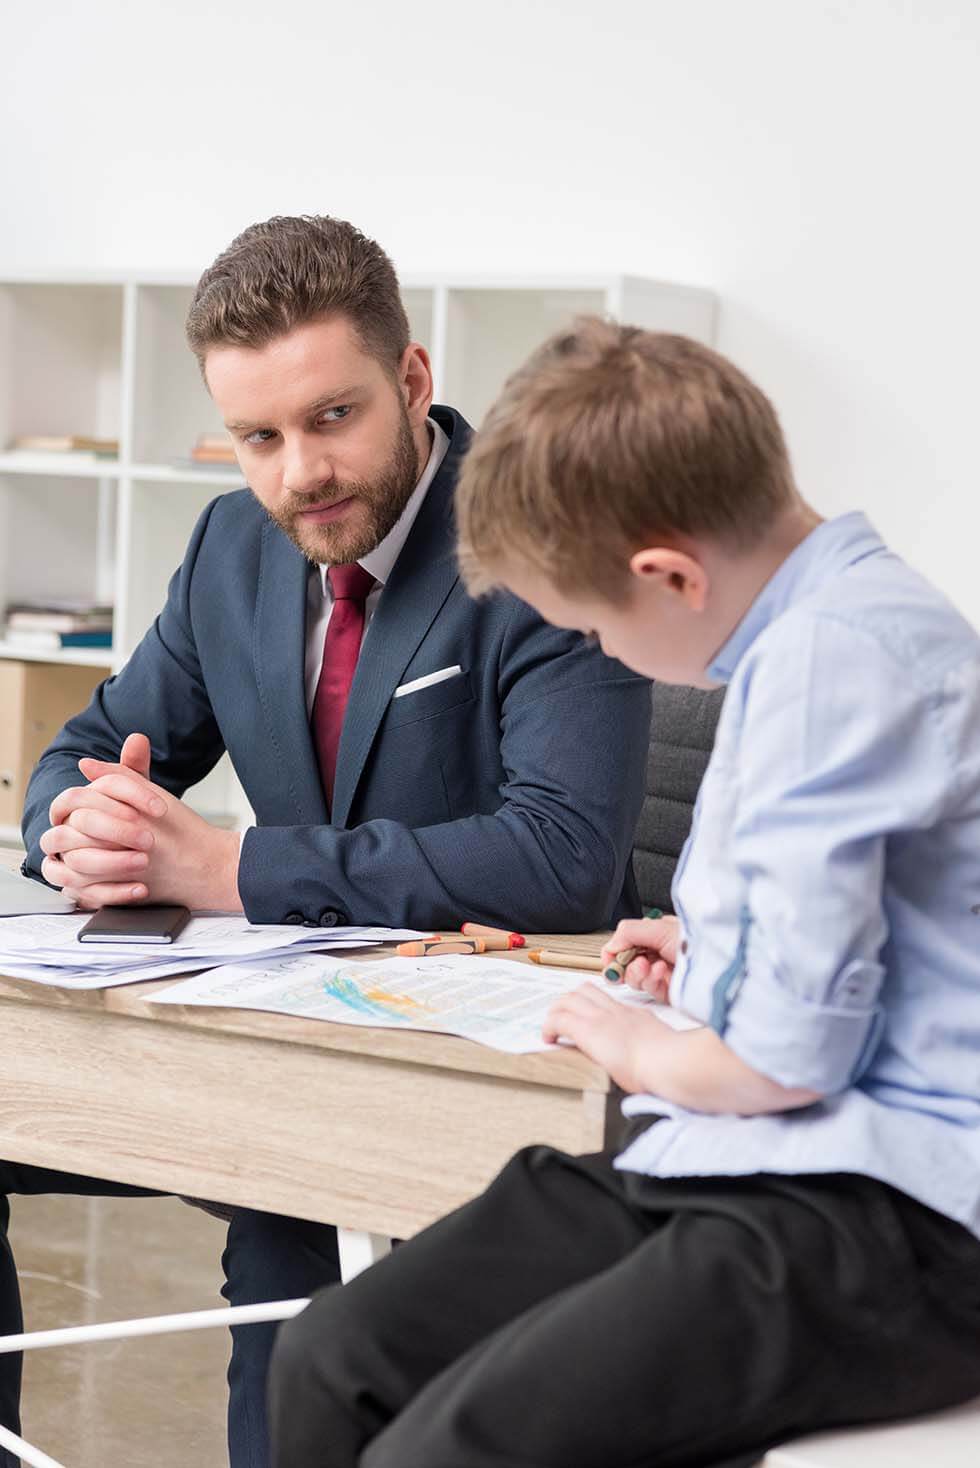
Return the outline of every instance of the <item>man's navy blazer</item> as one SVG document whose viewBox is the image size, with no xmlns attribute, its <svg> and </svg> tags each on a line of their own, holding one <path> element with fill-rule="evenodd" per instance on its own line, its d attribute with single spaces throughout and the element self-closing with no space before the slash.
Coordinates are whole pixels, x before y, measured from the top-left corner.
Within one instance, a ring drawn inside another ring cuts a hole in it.
<svg viewBox="0 0 980 1468">
<path fill-rule="evenodd" d="M 30 781 L 24 814 L 25 872 L 39 875 L 49 805 L 58 791 L 81 782 L 76 761 L 86 754 L 114 762 L 127 733 L 145 731 L 152 745 L 152 778 L 177 796 L 202 779 L 226 749 L 257 818 L 242 845 L 238 888 L 251 921 L 456 927 L 467 918 L 529 931 L 586 931 L 637 907 L 629 861 L 642 796 L 650 716 L 649 685 L 576 635 L 547 626 L 526 604 L 506 594 L 474 601 L 459 580 L 454 550 L 453 487 L 471 431 L 455 411 L 433 408 L 451 444 L 376 606 L 362 644 L 338 753 L 333 810 L 327 811 L 307 714 L 304 681 L 308 563 L 247 490 L 223 494 L 204 510 L 170 586 L 166 605 L 121 672 L 100 685 L 86 711 L 71 719 L 43 755 Z M 397 686 L 456 664 L 462 674 L 393 699 Z"/>
</svg>

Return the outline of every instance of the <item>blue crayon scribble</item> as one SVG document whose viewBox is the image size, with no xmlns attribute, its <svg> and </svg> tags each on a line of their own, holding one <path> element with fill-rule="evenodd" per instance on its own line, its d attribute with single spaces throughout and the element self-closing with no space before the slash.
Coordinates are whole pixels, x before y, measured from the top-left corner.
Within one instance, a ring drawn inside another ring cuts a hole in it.
<svg viewBox="0 0 980 1468">
<path fill-rule="evenodd" d="M 410 1017 L 385 1003 L 377 1003 L 365 997 L 356 983 L 339 972 L 324 982 L 324 991 L 328 997 L 336 999 L 358 1012 L 372 1018 L 383 1017 L 387 1019 L 395 1019 L 401 1022 L 408 1022 Z"/>
</svg>

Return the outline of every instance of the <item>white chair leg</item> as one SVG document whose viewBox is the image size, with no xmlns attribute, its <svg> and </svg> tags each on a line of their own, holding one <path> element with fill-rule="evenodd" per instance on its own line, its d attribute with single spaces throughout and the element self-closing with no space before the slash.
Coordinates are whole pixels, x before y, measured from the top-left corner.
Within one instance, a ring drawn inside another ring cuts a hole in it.
<svg viewBox="0 0 980 1468">
<path fill-rule="evenodd" d="M 64 1468 L 64 1466 L 7 1429 L 0 1425 L 0 1447 L 7 1449 L 19 1457 L 22 1463 L 30 1468 Z"/>
<path fill-rule="evenodd" d="M 295 1299 L 158 1316 L 61 1328 L 0 1337 L 0 1354 L 44 1348 L 216 1327 L 282 1320 L 295 1316 L 309 1304 L 309 1298 Z"/>
<path fill-rule="evenodd" d="M 99 1323 L 0 1337 L 0 1354 L 90 1342 L 180 1332 L 189 1330 L 288 1319 L 300 1313 L 310 1302 L 306 1297 L 288 1300 L 121 1321 Z M 0 1424 L 0 1447 L 10 1450 L 29 1468 L 65 1468 L 59 1463 Z"/>
<path fill-rule="evenodd" d="M 345 1284 L 365 1269 L 391 1252 L 391 1241 L 388 1236 L 339 1228 L 338 1239 L 341 1279 Z"/>
</svg>

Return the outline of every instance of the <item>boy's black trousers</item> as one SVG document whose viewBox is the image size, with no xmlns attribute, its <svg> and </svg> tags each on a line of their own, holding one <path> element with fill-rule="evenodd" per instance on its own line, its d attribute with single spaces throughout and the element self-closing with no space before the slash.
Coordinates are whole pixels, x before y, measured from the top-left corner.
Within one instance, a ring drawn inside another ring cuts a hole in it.
<svg viewBox="0 0 980 1468">
<path fill-rule="evenodd" d="M 326 1290 L 281 1331 L 271 1373 L 271 1418 L 275 1468 L 650 1468 L 748 1468 L 771 1446 L 816 1429 L 899 1418 L 961 1402 L 980 1392 L 980 1241 L 964 1228 L 881 1183 L 853 1174 L 662 1180 L 615 1172 L 607 1155 L 575 1158 L 538 1146 L 518 1154 L 483 1195 L 428 1229 L 349 1284 Z"/>
</svg>

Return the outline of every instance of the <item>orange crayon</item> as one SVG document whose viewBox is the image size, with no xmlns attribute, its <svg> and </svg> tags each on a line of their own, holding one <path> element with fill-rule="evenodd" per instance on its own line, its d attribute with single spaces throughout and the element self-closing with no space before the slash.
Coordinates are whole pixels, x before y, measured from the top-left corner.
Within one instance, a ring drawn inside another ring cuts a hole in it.
<svg viewBox="0 0 980 1468">
<path fill-rule="evenodd" d="M 434 938 L 400 943 L 396 947 L 396 955 L 404 957 L 413 957 L 436 956 L 446 954 L 478 954 L 487 951 L 482 939 L 444 938 L 437 934 Z"/>
<path fill-rule="evenodd" d="M 507 951 L 516 946 L 509 941 L 510 935 L 504 934 L 497 936 L 489 934 L 478 939 L 473 935 L 462 938 L 457 934 L 437 934 L 426 940 L 430 942 L 434 941 L 459 943 L 464 942 L 481 942 L 484 948 L 478 951 L 494 952 L 499 951 Z"/>
</svg>

